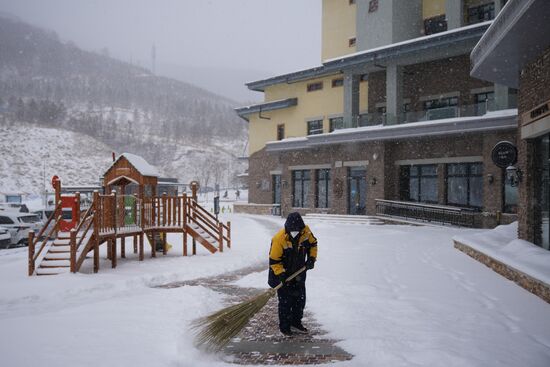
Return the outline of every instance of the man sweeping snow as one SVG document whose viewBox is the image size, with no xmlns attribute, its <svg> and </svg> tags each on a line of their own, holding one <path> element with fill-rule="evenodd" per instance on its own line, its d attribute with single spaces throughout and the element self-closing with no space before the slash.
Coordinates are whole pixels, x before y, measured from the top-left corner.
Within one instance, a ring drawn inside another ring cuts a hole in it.
<svg viewBox="0 0 550 367">
<path fill-rule="evenodd" d="M 286 280 L 288 276 L 305 266 L 308 270 L 313 269 L 317 256 L 317 240 L 298 212 L 289 214 L 285 223 L 285 228 L 280 230 L 272 239 L 269 257 L 270 266 L 268 284 L 273 288 Z M 306 301 L 306 291 L 305 287 L 306 273 L 305 271 L 293 280 L 288 282 L 277 291 L 278 299 L 279 329 L 284 335 L 291 336 L 293 332 L 304 333 L 308 331 L 301 322 Z"/>
</svg>

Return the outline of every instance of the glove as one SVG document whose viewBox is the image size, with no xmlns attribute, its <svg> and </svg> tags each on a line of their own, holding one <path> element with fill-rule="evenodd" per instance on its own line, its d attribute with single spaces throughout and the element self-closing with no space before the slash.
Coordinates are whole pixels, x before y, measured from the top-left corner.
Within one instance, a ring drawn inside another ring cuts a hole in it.
<svg viewBox="0 0 550 367">
<path fill-rule="evenodd" d="M 288 274 L 287 276 L 286 272 L 283 272 L 278 275 L 278 279 L 279 279 L 281 283 L 285 283 L 287 278 L 288 278 Z"/>
<path fill-rule="evenodd" d="M 313 269 L 316 259 L 313 257 L 309 257 L 306 262 L 305 265 L 306 269 L 309 270 Z"/>
</svg>

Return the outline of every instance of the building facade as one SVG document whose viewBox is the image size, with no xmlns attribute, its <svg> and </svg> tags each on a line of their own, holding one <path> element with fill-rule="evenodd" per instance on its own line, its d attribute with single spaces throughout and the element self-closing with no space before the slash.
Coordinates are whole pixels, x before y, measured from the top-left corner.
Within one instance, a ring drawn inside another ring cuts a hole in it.
<svg viewBox="0 0 550 367">
<path fill-rule="evenodd" d="M 549 172 L 550 150 L 550 2 L 543 0 L 510 0 L 506 6 L 472 52 L 472 76 L 519 89 L 518 96 L 519 124 L 517 132 L 518 160 L 510 172 L 517 178 L 519 190 L 518 223 L 519 238 L 550 249 L 550 202 L 549 198 L 550 188 Z"/>
<path fill-rule="evenodd" d="M 516 219 L 517 190 L 506 182 L 503 170 L 492 163 L 491 152 L 496 143 L 504 140 L 517 143 L 517 94 L 514 88 L 470 76 L 470 53 L 503 5 L 505 1 L 457 0 L 323 0 L 323 15 L 321 64 L 308 69 L 247 84 L 250 89 L 264 93 L 265 102 L 237 109 L 237 113 L 249 122 L 249 202 L 256 208 L 260 205 L 279 207 L 283 215 L 291 211 L 339 214 L 410 216 L 440 213 L 447 219 L 454 216 L 467 217 L 471 226 L 491 226 Z"/>
</svg>

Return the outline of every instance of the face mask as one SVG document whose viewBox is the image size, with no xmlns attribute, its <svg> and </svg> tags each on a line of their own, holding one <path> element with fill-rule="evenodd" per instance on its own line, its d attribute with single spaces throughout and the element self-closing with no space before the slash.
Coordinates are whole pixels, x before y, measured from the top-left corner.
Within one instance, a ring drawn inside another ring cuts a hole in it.
<svg viewBox="0 0 550 367">
<path fill-rule="evenodd" d="M 299 234 L 301 232 L 297 231 L 291 231 L 290 234 L 292 238 L 296 238 Z"/>
</svg>

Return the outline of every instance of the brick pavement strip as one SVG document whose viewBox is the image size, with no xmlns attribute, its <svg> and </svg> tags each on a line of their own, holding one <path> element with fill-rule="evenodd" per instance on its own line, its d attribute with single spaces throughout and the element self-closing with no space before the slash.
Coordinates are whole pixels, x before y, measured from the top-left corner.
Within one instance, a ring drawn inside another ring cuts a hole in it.
<svg viewBox="0 0 550 367">
<path fill-rule="evenodd" d="M 225 360 L 232 363 L 244 365 L 313 365 L 340 361 L 351 360 L 353 356 L 336 345 L 337 341 L 325 338 L 325 333 L 314 319 L 312 314 L 306 310 L 304 317 L 304 324 L 309 330 L 309 334 L 295 334 L 291 337 L 283 336 L 278 329 L 277 297 L 273 297 L 263 309 L 251 319 L 249 323 L 223 350 Z M 258 293 L 257 289 L 237 287 L 231 283 L 251 273 L 263 271 L 266 265 L 262 264 L 245 268 L 219 276 L 197 279 L 190 281 L 176 282 L 163 285 L 159 287 L 168 289 L 186 286 L 205 286 L 227 295 L 228 304 L 238 303 Z"/>
</svg>

